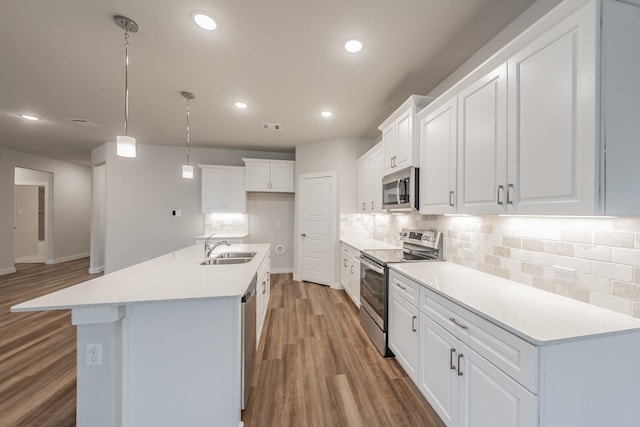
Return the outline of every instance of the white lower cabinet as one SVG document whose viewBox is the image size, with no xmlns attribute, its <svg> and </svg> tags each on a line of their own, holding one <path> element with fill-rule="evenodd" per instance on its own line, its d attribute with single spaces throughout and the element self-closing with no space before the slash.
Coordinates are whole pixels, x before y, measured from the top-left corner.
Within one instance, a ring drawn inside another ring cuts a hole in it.
<svg viewBox="0 0 640 427">
<path fill-rule="evenodd" d="M 341 252 L 341 282 L 345 290 L 356 306 L 356 307 L 360 307 L 360 251 L 344 243 L 342 243 Z"/>
<path fill-rule="evenodd" d="M 415 383 L 445 424 L 449 427 L 532 427 L 537 426 L 537 396 L 504 372 L 511 370 L 523 382 L 530 384 L 536 352 L 535 348 L 493 325 L 486 325 L 462 308 L 432 292 L 415 281 L 392 270 L 390 276 L 389 321 L 389 344 L 398 362 Z M 419 294 L 418 307 L 408 301 Z"/>
<path fill-rule="evenodd" d="M 266 316 L 268 304 L 270 296 L 270 256 L 267 255 L 258 270 L 257 276 L 256 293 L 256 322 L 257 332 L 256 337 L 257 341 L 257 345 L 259 345 L 261 334 Z"/>
<path fill-rule="evenodd" d="M 393 352 L 398 362 L 413 381 L 417 382 L 418 366 L 418 310 L 416 306 L 410 303 L 397 292 L 391 289 L 389 301 L 389 347 Z"/>
</svg>

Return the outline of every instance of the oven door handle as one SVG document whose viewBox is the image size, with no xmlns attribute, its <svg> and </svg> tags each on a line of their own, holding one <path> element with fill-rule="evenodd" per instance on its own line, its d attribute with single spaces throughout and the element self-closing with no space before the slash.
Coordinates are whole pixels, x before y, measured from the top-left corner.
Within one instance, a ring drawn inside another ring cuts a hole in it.
<svg viewBox="0 0 640 427">
<path fill-rule="evenodd" d="M 368 268 L 380 274 L 384 274 L 384 270 L 378 266 L 372 265 L 366 257 L 361 255 L 360 258 L 362 263 L 366 264 L 366 268 Z"/>
</svg>

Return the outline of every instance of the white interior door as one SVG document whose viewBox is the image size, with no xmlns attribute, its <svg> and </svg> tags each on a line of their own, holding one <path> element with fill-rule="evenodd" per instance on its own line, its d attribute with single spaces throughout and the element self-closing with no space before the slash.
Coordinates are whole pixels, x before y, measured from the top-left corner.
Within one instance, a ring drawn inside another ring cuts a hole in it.
<svg viewBox="0 0 640 427">
<path fill-rule="evenodd" d="M 300 202 L 299 209 L 299 228 L 300 280 L 331 286 L 335 281 L 336 211 L 336 197 L 335 172 L 322 174 L 301 175 L 299 185 Z"/>
</svg>

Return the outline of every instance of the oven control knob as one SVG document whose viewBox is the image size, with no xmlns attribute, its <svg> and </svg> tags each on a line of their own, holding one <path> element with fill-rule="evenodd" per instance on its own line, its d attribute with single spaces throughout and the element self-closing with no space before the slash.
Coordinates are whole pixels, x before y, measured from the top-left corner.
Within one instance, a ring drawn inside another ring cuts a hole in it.
<svg viewBox="0 0 640 427">
<path fill-rule="evenodd" d="M 402 237 L 406 237 L 407 235 L 407 233 L 405 232 L 399 232 L 399 235 Z"/>
</svg>

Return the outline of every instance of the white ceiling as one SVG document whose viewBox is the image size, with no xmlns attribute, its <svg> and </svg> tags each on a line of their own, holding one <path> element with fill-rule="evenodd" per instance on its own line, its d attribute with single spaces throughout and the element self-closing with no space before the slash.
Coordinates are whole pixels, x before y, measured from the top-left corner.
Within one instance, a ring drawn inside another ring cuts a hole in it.
<svg viewBox="0 0 640 427">
<path fill-rule="evenodd" d="M 112 20 L 118 13 L 137 21 L 141 31 L 130 36 L 130 103 L 129 132 L 142 144 L 184 145 L 186 136 L 185 121 L 186 100 L 179 93 L 188 90 L 197 96 L 191 103 L 191 141 L 194 146 L 290 151 L 297 145 L 342 136 L 375 138 L 378 134 L 377 126 L 411 94 L 425 94 L 535 1 L 531 0 L 55 0 L 1 0 L 0 5 L 0 146 L 88 165 L 91 149 L 123 133 L 124 33 Z M 221 28 L 210 33 L 195 26 L 189 18 L 194 10 L 206 11 L 217 18 Z M 365 50 L 356 56 L 343 51 L 340 44 L 351 35 L 365 40 Z M 101 127 L 82 127 L 65 119 L 71 117 L 88 119 Z M 261 129 L 260 122 L 281 123 L 282 130 L 277 133 Z M 39 122 L 25 122 L 18 113 L 32 113 L 44 119 Z M 240 112 L 231 104 L 238 99 L 249 103 L 249 109 Z M 331 119 L 322 119 L 318 113 L 325 108 L 335 112 Z"/>
</svg>

